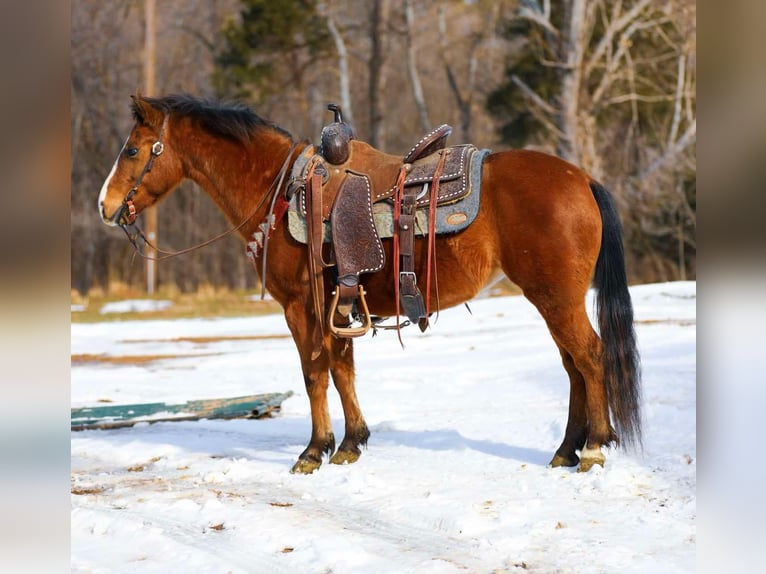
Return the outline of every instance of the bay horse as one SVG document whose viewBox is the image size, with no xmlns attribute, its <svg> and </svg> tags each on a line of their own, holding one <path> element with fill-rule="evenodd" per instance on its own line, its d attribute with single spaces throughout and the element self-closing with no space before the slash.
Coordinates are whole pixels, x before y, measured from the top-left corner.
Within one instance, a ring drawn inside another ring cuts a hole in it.
<svg viewBox="0 0 766 574">
<path fill-rule="evenodd" d="M 563 440 L 550 462 L 551 467 L 579 465 L 581 472 L 605 463 L 604 446 L 636 447 L 641 444 L 640 369 L 624 260 L 621 223 L 609 192 L 583 170 L 555 156 L 527 150 L 493 152 L 483 160 L 480 209 L 473 223 L 461 232 L 436 237 L 439 306 L 445 308 L 467 302 L 501 271 L 515 283 L 541 314 L 557 346 L 570 383 L 568 419 Z M 180 95 L 156 98 L 132 96 L 132 111 L 135 122 L 100 192 L 97 210 L 106 225 L 128 227 L 136 215 L 168 194 L 186 178 L 203 188 L 232 223 L 242 222 L 237 232 L 248 241 L 268 213 L 270 195 L 280 193 L 278 177 L 309 142 L 296 142 L 288 132 L 255 114 L 248 106 Z M 309 285 L 307 249 L 290 235 L 285 222 L 277 222 L 268 249 L 265 288 L 281 306 L 298 351 L 311 408 L 312 431 L 310 441 L 291 471 L 308 474 L 319 468 L 326 453 L 335 464 L 356 462 L 370 435 L 356 396 L 353 341 L 325 334 L 317 357 L 312 358 L 312 335 L 317 320 Z M 397 313 L 392 276 L 392 240 L 384 240 L 386 268 L 363 278 L 370 313 L 393 318 Z M 336 451 L 327 401 L 329 374 L 340 396 L 345 420 L 345 435 Z M 585 295 L 592 282 L 597 291 L 596 303 L 599 338 L 586 314 Z M 426 239 L 416 239 L 415 259 L 424 260 Z M 263 251 L 255 257 L 255 269 L 261 274 Z"/>
</svg>

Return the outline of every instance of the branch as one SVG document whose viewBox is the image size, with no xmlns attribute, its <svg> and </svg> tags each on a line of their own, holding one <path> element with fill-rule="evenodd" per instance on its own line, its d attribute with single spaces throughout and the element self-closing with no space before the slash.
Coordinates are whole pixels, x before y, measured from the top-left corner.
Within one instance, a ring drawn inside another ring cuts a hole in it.
<svg viewBox="0 0 766 574">
<path fill-rule="evenodd" d="M 611 25 L 607 27 L 601 40 L 597 46 L 593 51 L 585 67 L 585 77 L 589 76 L 599 60 L 600 60 L 606 50 L 612 43 L 614 36 L 636 19 L 643 10 L 653 0 L 640 0 L 637 4 L 632 7 L 626 14 L 616 20 L 613 20 Z"/>
<path fill-rule="evenodd" d="M 201 32 L 188 26 L 184 25 L 180 25 L 176 28 L 187 33 L 202 43 L 211 53 L 215 53 L 215 47 L 214 42 L 210 40 Z"/>
<path fill-rule="evenodd" d="M 678 60 L 678 68 L 676 90 L 674 112 L 670 132 L 668 136 L 667 145 L 670 146 L 676 139 L 681 119 L 684 87 L 685 79 L 685 54 L 680 54 Z"/>
<path fill-rule="evenodd" d="M 526 97 L 545 112 L 551 115 L 555 115 L 557 111 L 554 107 L 544 100 L 529 86 L 515 74 L 511 76 L 511 80 L 516 86 L 520 88 Z"/>
<path fill-rule="evenodd" d="M 536 119 L 553 134 L 558 138 L 564 137 L 564 133 L 544 114 L 553 115 L 557 114 L 557 110 L 547 103 L 516 75 L 513 75 L 510 80 L 521 89 L 526 98 L 534 104 L 531 112 Z"/>
<path fill-rule="evenodd" d="M 672 145 L 668 147 L 663 155 L 655 160 L 642 174 L 642 178 L 647 177 L 666 165 L 668 163 L 673 160 L 690 145 L 696 142 L 696 117 L 681 138 Z"/>
<path fill-rule="evenodd" d="M 593 94 L 592 101 L 595 105 L 600 101 L 607 89 L 612 83 L 614 73 L 622 59 L 628 51 L 631 36 L 638 28 L 638 23 L 634 22 L 624 33 L 619 40 L 617 52 L 610 58 L 600 82 Z"/>
<path fill-rule="evenodd" d="M 625 94 L 619 96 L 615 96 L 605 101 L 605 106 L 633 101 L 638 101 L 648 103 L 652 103 L 669 101 L 673 101 L 675 97 L 674 95 L 644 95 L 633 93 Z"/>
<path fill-rule="evenodd" d="M 637 31 L 658 26 L 666 20 L 655 20 L 647 22 L 633 22 L 621 35 L 618 42 L 618 48 L 615 54 L 611 58 L 607 65 L 598 87 L 594 92 L 592 99 L 594 104 L 599 102 L 608 88 L 612 83 L 614 73 L 618 68 L 623 58 L 627 58 L 629 50 L 632 45 L 631 38 Z"/>
<path fill-rule="evenodd" d="M 552 24 L 546 15 L 539 11 L 522 5 L 517 14 L 517 18 L 528 20 L 537 24 L 557 37 L 561 34 Z"/>
</svg>

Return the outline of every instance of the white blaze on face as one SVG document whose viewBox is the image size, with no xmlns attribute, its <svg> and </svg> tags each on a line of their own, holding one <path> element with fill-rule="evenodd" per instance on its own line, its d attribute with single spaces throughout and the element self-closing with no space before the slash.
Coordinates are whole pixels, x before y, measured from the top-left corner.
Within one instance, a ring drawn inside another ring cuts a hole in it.
<svg viewBox="0 0 766 574">
<path fill-rule="evenodd" d="M 98 211 L 100 216 L 105 223 L 112 226 L 116 226 L 116 223 L 108 220 L 105 218 L 104 209 L 104 203 L 110 182 L 116 170 L 120 158 L 128 142 L 127 138 L 117 157 L 113 166 L 102 187 L 98 199 Z"/>
</svg>

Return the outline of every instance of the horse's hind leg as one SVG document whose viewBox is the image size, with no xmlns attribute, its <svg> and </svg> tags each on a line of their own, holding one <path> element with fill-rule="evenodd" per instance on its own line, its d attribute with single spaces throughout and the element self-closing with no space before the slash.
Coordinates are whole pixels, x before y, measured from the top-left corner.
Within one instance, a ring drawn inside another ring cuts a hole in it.
<svg viewBox="0 0 766 574">
<path fill-rule="evenodd" d="M 353 341 L 349 339 L 341 339 L 333 338 L 331 344 L 331 362 L 330 371 L 336 388 L 340 396 L 345 418 L 345 435 L 337 451 L 330 461 L 334 464 L 349 464 L 355 462 L 361 454 L 360 446 L 365 446 L 370 434 L 358 403 L 355 388 L 355 373 L 353 355 Z"/>
<path fill-rule="evenodd" d="M 544 305 L 536 304 L 544 318 L 553 337 L 561 351 L 564 366 L 569 375 L 571 389 L 569 419 L 564 439 L 551 464 L 563 461 L 576 464 L 573 451 L 581 447 L 579 471 L 587 471 L 595 464 L 603 466 L 606 460 L 600 448 L 616 442 L 616 434 L 610 423 L 608 402 L 604 380 L 603 366 L 601 362 L 602 350 L 601 342 L 592 327 L 585 311 L 584 297 L 578 297 L 576 302 L 566 305 Z M 583 414 L 587 422 L 587 439 L 582 439 Z"/>
<path fill-rule="evenodd" d="M 564 367 L 570 379 L 570 394 L 568 420 L 563 441 L 549 464 L 553 467 L 566 466 L 570 467 L 575 466 L 579 463 L 580 459 L 575 451 L 582 449 L 585 444 L 588 433 L 588 421 L 586 395 L 586 388 L 584 378 L 575 365 L 571 355 L 567 351 L 560 347 L 560 352 Z"/>
</svg>

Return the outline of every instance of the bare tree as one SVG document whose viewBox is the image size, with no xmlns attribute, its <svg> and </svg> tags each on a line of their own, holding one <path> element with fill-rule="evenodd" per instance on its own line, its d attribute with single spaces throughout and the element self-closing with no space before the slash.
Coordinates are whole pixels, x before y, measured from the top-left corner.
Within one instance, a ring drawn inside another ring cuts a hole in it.
<svg viewBox="0 0 766 574">
<path fill-rule="evenodd" d="M 485 42 L 494 36 L 496 23 L 503 2 L 480 3 L 473 9 L 479 13 L 478 25 L 471 29 L 461 43 L 453 41 L 454 33 L 449 30 L 447 17 L 448 3 L 444 0 L 439 0 L 437 15 L 437 26 L 439 37 L 439 52 L 446 75 L 449 89 L 459 110 L 460 124 L 460 141 L 473 142 L 473 120 L 477 91 L 477 76 L 480 59 Z M 462 81 L 457 72 L 453 51 L 464 52 L 466 56 L 466 68 Z M 465 11 L 471 8 L 464 6 L 456 7 L 452 6 L 453 10 Z M 454 21 L 461 21 L 458 16 Z"/>
<path fill-rule="evenodd" d="M 652 280 L 686 276 L 687 255 L 695 250 L 696 144 L 696 4 L 691 0 L 576 0 L 557 4 L 565 8 L 564 19 L 553 22 L 551 1 L 524 0 L 516 18 L 534 24 L 538 33 L 529 36 L 529 41 L 538 43 L 539 64 L 558 73 L 558 93 L 553 100 L 541 96 L 517 74 L 509 78 L 519 89 L 559 156 L 583 166 L 598 178 L 612 181 L 624 215 L 630 256 L 636 259 L 635 274 Z M 664 262 L 675 261 L 675 269 L 670 269 Z"/>
<path fill-rule="evenodd" d="M 371 0 L 370 30 L 371 50 L 369 60 L 368 100 L 369 104 L 369 143 L 375 147 L 380 147 L 382 142 L 384 125 L 383 98 L 382 94 L 385 89 L 385 77 L 384 70 L 387 48 L 385 29 L 389 14 L 389 0 Z"/>
<path fill-rule="evenodd" d="M 345 121 L 353 126 L 354 120 L 350 86 L 350 74 L 348 58 L 348 54 L 345 41 L 336 24 L 332 5 L 330 5 L 325 13 L 325 17 L 329 31 L 335 44 L 338 56 L 338 66 L 337 70 L 339 81 L 339 88 L 341 103 Z"/>
<path fill-rule="evenodd" d="M 546 0 L 542 6 L 535 0 L 524 2 L 517 16 L 535 23 L 544 30 L 545 53 L 552 55 L 552 60 L 543 59 L 539 64 L 556 68 L 560 75 L 560 91 L 556 102 L 551 103 L 540 97 L 516 75 L 513 79 L 526 94 L 529 102 L 543 118 L 557 144 L 557 153 L 568 160 L 582 164 L 599 176 L 604 172 L 596 142 L 599 132 L 593 121 L 611 107 L 627 104 L 631 107 L 634 127 L 638 120 L 638 104 L 677 101 L 674 122 L 668 128 L 668 138 L 674 142 L 666 148 L 666 153 L 647 169 L 653 172 L 695 142 L 696 126 L 693 97 L 688 85 L 690 77 L 683 72 L 685 66 L 680 62 L 678 75 L 672 85 L 653 83 L 644 74 L 653 63 L 669 57 L 685 63 L 690 53 L 677 41 L 682 31 L 673 28 L 678 21 L 671 12 L 679 3 L 656 0 L 637 0 L 633 2 L 572 0 L 568 3 L 565 21 L 558 29 L 551 21 L 550 2 Z M 640 54 L 636 38 L 640 34 L 645 38 L 654 36 L 659 44 L 653 55 Z M 682 120 L 681 109 L 687 110 L 684 132 L 677 138 Z M 593 37 L 598 28 L 600 37 Z"/>
<path fill-rule="evenodd" d="M 420 124 L 421 129 L 425 132 L 429 131 L 432 127 L 428 114 L 428 111 L 424 96 L 417 65 L 415 39 L 415 20 L 414 11 L 411 0 L 404 0 L 404 10 L 406 27 L 405 33 L 407 52 L 407 68 Z"/>
</svg>

